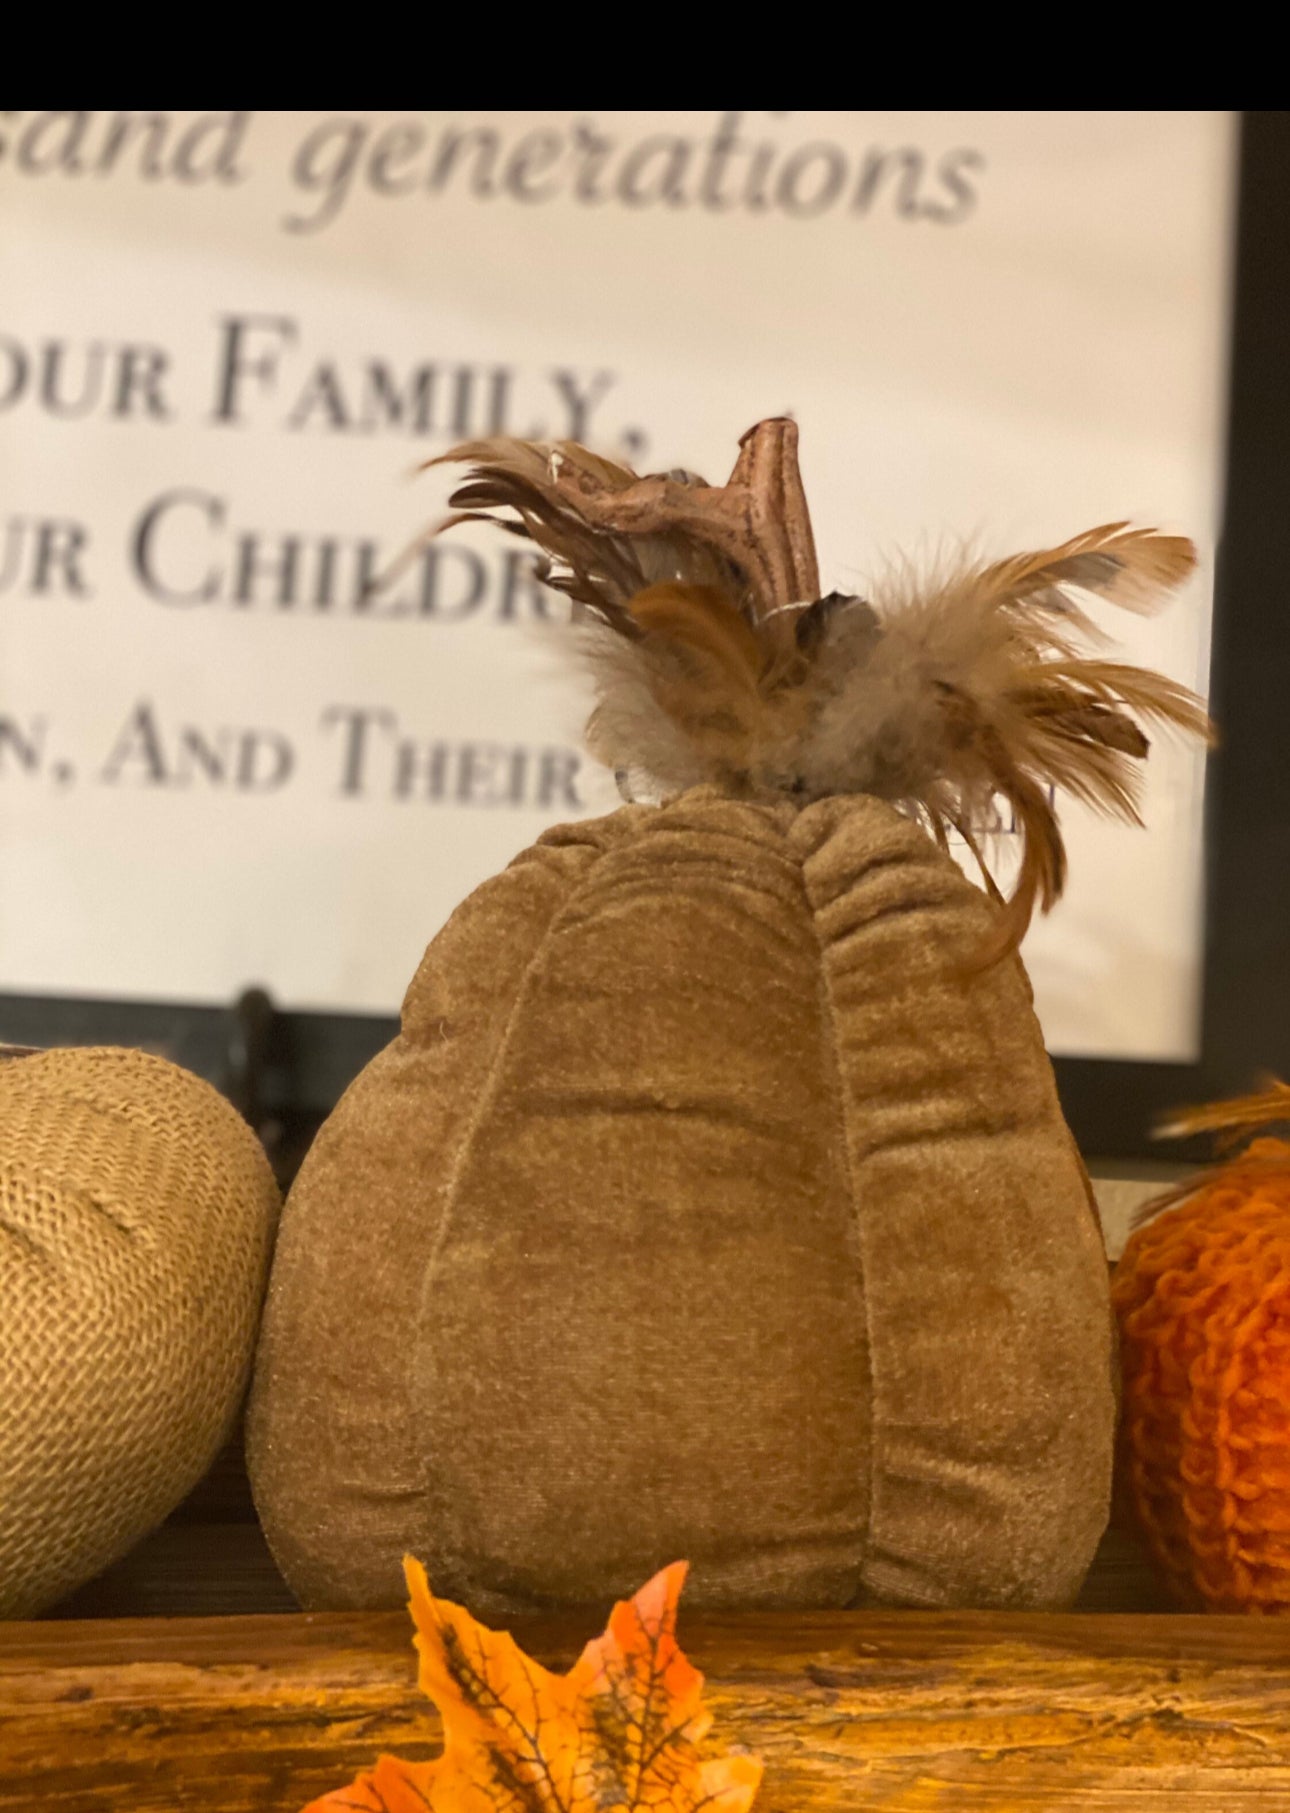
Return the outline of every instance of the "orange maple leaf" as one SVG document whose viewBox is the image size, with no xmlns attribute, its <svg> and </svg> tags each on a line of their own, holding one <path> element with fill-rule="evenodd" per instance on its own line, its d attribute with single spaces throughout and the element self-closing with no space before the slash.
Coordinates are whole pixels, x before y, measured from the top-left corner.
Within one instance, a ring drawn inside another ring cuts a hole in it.
<svg viewBox="0 0 1290 1813">
<path fill-rule="evenodd" d="M 698 1747 L 712 1720 L 701 1704 L 703 1679 L 676 1645 L 676 1610 L 688 1564 L 676 1563 L 659 1573 L 629 1601 L 616 1604 L 604 1634 L 588 1644 L 570 1672 L 555 1676 L 527 1657 L 510 1635 L 485 1629 L 460 1606 L 433 1598 L 420 1562 L 404 1558 L 420 1655 L 419 1684 L 440 1710 L 444 1729 L 444 1751 L 430 1763 L 405 1763 L 386 1755 L 352 1784 L 311 1803 L 304 1813 L 532 1813 L 606 1813 L 639 1809 L 657 1813 L 747 1813 L 760 1783 L 763 1765 L 752 1755 L 701 1758 Z"/>
</svg>

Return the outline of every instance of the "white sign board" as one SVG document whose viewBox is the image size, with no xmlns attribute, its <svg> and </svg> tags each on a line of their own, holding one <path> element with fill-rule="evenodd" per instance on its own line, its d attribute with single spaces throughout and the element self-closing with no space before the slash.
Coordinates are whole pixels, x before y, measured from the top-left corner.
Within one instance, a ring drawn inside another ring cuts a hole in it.
<svg viewBox="0 0 1290 1813">
<path fill-rule="evenodd" d="M 371 585 L 442 509 L 449 477 L 412 470 L 466 435 L 574 436 L 650 470 L 681 465 L 724 479 L 744 428 L 766 414 L 796 415 L 826 589 L 860 590 L 893 552 L 972 544 L 1000 555 L 1122 517 L 1190 532 L 1203 548 L 1203 574 L 1165 617 L 1113 624 L 1134 657 L 1204 690 L 1223 407 L 1233 156 L 1233 116 L 1210 113 L 6 113 L 0 114 L 0 990 L 218 1002 L 259 981 L 287 1008 L 394 1012 L 425 944 L 459 900 L 552 822 L 616 806 L 616 791 L 578 752 L 585 695 L 536 630 L 546 610 L 518 541 L 474 532 L 424 550 L 391 588 Z M 1146 832 L 1108 826 L 1065 804 L 1071 887 L 1025 950 L 1052 1051 L 1185 1060 L 1195 1052 L 1200 938 L 1200 759 L 1163 741 L 1151 759 Z"/>
</svg>

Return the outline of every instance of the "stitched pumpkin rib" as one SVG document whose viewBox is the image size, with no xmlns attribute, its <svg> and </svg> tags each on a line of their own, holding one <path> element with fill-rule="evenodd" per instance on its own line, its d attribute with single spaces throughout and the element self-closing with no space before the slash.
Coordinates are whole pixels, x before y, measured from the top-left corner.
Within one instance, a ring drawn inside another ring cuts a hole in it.
<svg viewBox="0 0 1290 1813">
<path fill-rule="evenodd" d="M 859 1602 L 864 1594 L 865 1570 L 871 1550 L 875 1493 L 874 1484 L 880 1450 L 880 1426 L 874 1382 L 874 1356 L 873 1333 L 864 1242 L 864 1225 L 859 1196 L 857 1174 L 849 1136 L 846 1098 L 838 1056 L 838 1020 L 832 994 L 828 950 L 819 925 L 808 874 L 809 857 L 802 863 L 800 873 L 804 909 L 818 952 L 817 972 L 822 1062 L 831 1100 L 830 1118 L 835 1126 L 849 1204 L 848 1234 L 855 1265 L 855 1282 L 862 1316 L 866 1398 L 868 1407 L 868 1463 L 864 1482 L 864 1506 L 859 1564 L 850 1603 Z"/>
<path fill-rule="evenodd" d="M 558 900 L 535 942 L 517 982 L 514 998 L 498 1032 L 470 1117 L 461 1132 L 445 1190 L 437 1236 L 426 1258 L 422 1300 L 422 1315 L 433 1290 L 439 1260 L 449 1236 L 457 1190 L 467 1172 L 481 1128 L 485 1126 L 509 1052 L 510 1043 L 527 1007 L 531 983 L 553 941 L 566 921 L 578 915 L 582 897 L 598 867 L 617 846 L 617 840 L 600 843 L 562 899 Z"/>
</svg>

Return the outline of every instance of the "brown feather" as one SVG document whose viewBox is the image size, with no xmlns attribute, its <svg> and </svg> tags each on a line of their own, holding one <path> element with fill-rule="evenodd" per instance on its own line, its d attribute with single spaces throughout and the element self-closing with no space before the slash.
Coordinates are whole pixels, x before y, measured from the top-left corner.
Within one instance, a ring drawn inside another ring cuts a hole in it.
<svg viewBox="0 0 1290 1813">
<path fill-rule="evenodd" d="M 988 891 L 997 896 L 977 831 L 1002 799 L 1022 842 L 1019 875 L 990 954 L 1016 946 L 1036 909 L 1049 911 L 1065 885 L 1065 851 L 1051 795 L 1054 789 L 1126 822 L 1139 822 L 1137 769 L 1150 749 L 1145 724 L 1205 738 L 1211 731 L 1197 697 L 1164 676 L 1082 652 L 1099 633 L 1076 600 L 1083 593 L 1138 612 L 1154 609 L 1195 567 L 1191 543 L 1117 521 L 1055 546 L 916 583 L 905 570 L 871 602 L 835 594 L 819 599 L 813 539 L 796 460 L 796 428 L 776 419 L 748 431 L 728 485 L 715 488 L 688 474 L 638 475 L 571 443 L 472 442 L 443 457 L 472 466 L 451 500 L 458 520 L 501 521 L 536 544 L 550 564 L 550 581 L 590 616 L 582 639 L 599 693 L 588 736 L 595 753 L 616 771 L 646 776 L 664 797 L 706 781 L 747 797 L 811 799 L 847 792 L 885 797 L 919 820 L 944 847 L 952 830 L 978 858 Z"/>
<path fill-rule="evenodd" d="M 980 582 L 1007 604 L 1029 604 L 1064 614 L 1071 612 L 1071 602 L 1063 595 L 1066 588 L 1093 593 L 1131 611 L 1148 612 L 1157 608 L 1169 591 L 1183 581 L 1195 566 L 1195 551 L 1190 541 L 1132 527 L 1122 521 L 1088 531 L 1055 549 L 1036 554 L 1017 555 L 986 568 Z"/>
<path fill-rule="evenodd" d="M 1290 1122 L 1290 1087 L 1270 1076 L 1261 1091 L 1243 1097 L 1179 1109 L 1161 1119 L 1152 1130 L 1155 1138 L 1188 1138 L 1203 1132 L 1216 1132 L 1215 1149 L 1220 1155 L 1235 1148 L 1244 1132 L 1261 1132 L 1274 1124 Z M 1279 1138 L 1257 1138 L 1240 1153 L 1202 1169 L 1140 1206 L 1131 1220 L 1137 1227 L 1216 1182 L 1235 1190 L 1255 1189 L 1270 1176 L 1281 1178 L 1290 1170 L 1290 1144 Z"/>
<path fill-rule="evenodd" d="M 648 636 L 660 638 L 706 658 L 714 670 L 714 693 L 724 684 L 737 692 L 757 693 L 767 664 L 767 650 L 754 629 L 720 587 L 660 583 L 636 594 L 627 607 L 638 628 Z"/>
<path fill-rule="evenodd" d="M 1260 1091 L 1241 1097 L 1176 1110 L 1161 1119 L 1154 1128 L 1154 1136 L 1161 1139 L 1186 1138 L 1211 1130 L 1222 1135 L 1218 1143 L 1220 1151 L 1236 1142 L 1243 1131 L 1264 1129 L 1273 1124 L 1290 1121 L 1290 1085 L 1269 1076 Z"/>
</svg>

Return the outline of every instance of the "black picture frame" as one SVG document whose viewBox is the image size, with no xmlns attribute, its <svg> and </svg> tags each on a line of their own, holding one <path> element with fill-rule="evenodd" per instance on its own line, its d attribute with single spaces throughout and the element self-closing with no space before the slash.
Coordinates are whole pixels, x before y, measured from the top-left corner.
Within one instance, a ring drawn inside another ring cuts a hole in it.
<svg viewBox="0 0 1290 1813">
<path fill-rule="evenodd" d="M 1210 700 L 1221 738 L 1207 772 L 1201 1052 L 1195 1064 L 1122 1062 L 1058 1057 L 1054 1066 L 1065 1112 L 1084 1154 L 1094 1158 L 1161 1158 L 1152 1124 L 1177 1106 L 1245 1092 L 1270 1073 L 1290 1080 L 1290 628 L 1290 603 L 1283 594 L 1290 567 L 1290 234 L 1290 112 L 1255 110 L 1241 115 L 1233 274 L 1225 475 L 1216 567 Z M 1205 1147 L 1169 1147 L 1169 1156 L 1203 1158 Z"/>
<path fill-rule="evenodd" d="M 1150 1131 L 1159 1115 L 1181 1104 L 1244 1091 L 1267 1071 L 1290 1079 L 1290 608 L 1281 596 L 1290 556 L 1290 112 L 1256 111 L 1240 117 L 1224 498 L 1217 555 L 1211 699 L 1223 739 L 1208 772 L 1201 1056 L 1195 1064 L 1056 1058 L 1055 1069 L 1065 1112 L 1085 1156 L 1098 1161 L 1160 1157 Z M 397 1031 L 395 1017 L 318 1013 L 270 1014 L 263 1000 L 228 1007 L 0 994 L 0 1040 L 36 1045 L 114 1043 L 154 1048 L 242 1098 L 254 1069 L 255 1116 L 310 1127 L 323 1117 L 351 1080 Z"/>
</svg>

